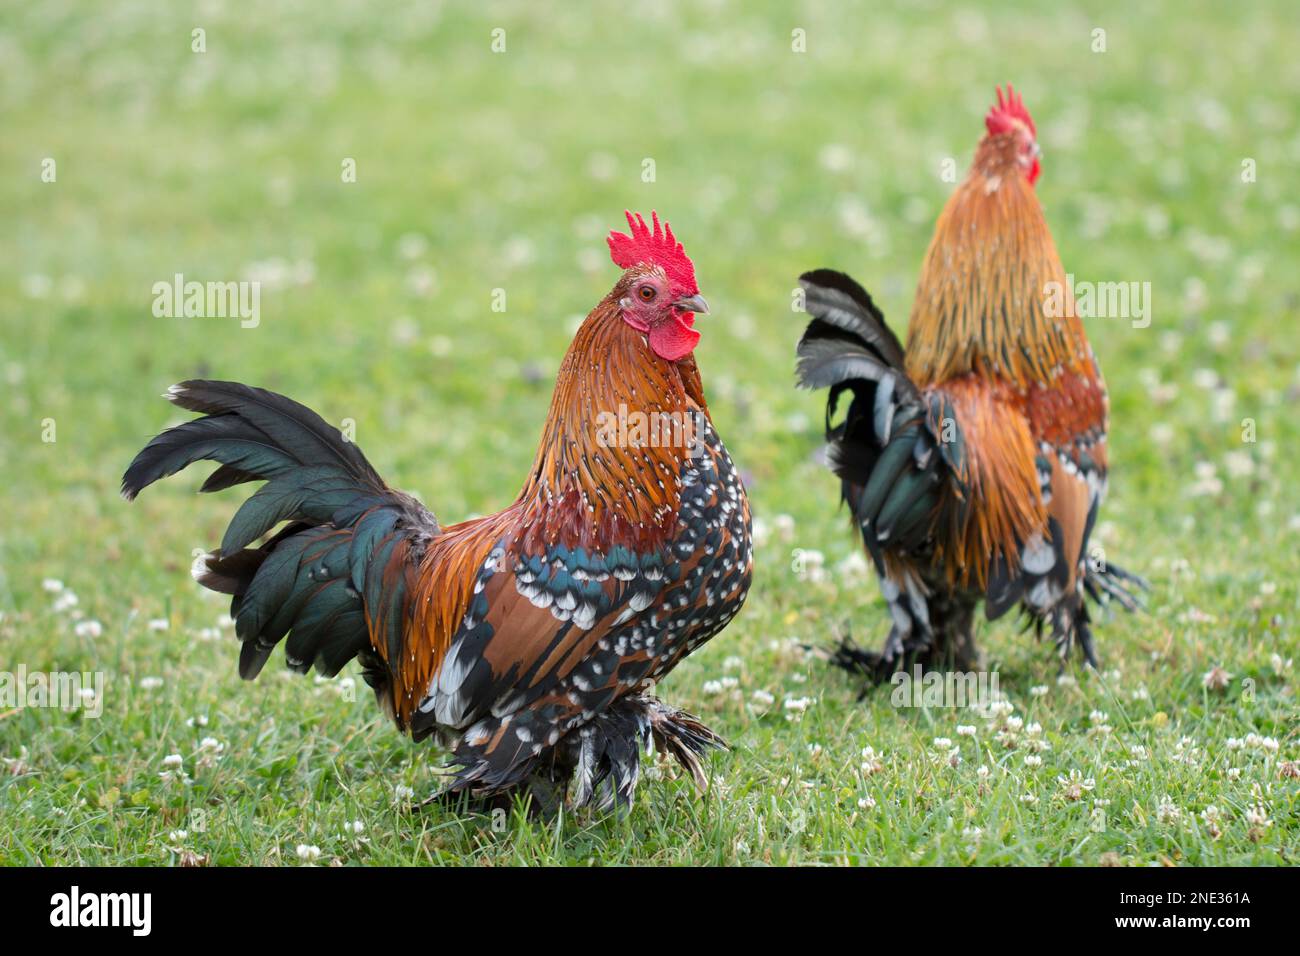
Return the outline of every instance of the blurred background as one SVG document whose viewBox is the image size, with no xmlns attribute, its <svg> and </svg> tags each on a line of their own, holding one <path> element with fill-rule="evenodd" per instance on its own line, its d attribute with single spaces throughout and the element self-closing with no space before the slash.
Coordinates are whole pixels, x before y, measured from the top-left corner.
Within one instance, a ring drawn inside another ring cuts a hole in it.
<svg viewBox="0 0 1300 956">
<path fill-rule="evenodd" d="M 445 523 L 508 504 L 532 460 L 557 366 L 577 323 L 618 278 L 603 241 L 627 208 L 666 215 L 688 250 L 711 308 L 697 353 L 716 423 L 748 481 L 762 541 L 754 596 L 744 616 L 676 677 L 687 694 L 726 655 L 764 652 L 777 638 L 825 639 L 834 619 L 859 616 L 871 644 L 884 615 L 835 500 L 834 482 L 817 465 L 823 399 L 792 390 L 792 352 L 804 318 L 790 307 L 798 273 L 814 266 L 837 266 L 862 280 L 901 335 L 932 225 L 954 184 L 942 176 L 947 159 L 963 177 L 999 82 L 1021 89 L 1045 150 L 1038 192 L 1067 270 L 1082 280 L 1151 283 L 1152 324 L 1092 319 L 1087 328 L 1112 392 L 1111 495 L 1098 536 L 1109 552 L 1155 581 L 1154 616 L 1106 625 L 1102 653 L 1134 663 L 1175 643 L 1196 667 L 1229 641 L 1239 670 L 1288 641 L 1297 572 L 1300 254 L 1300 37 L 1290 3 L 1009 3 L 996 5 L 717 2 L 618 4 L 291 2 L 43 2 L 0 7 L 0 244 L 0 434 L 4 511 L 0 534 L 0 653 L 39 667 L 92 665 L 187 676 L 214 691 L 235 688 L 233 648 L 141 633 L 141 620 L 163 616 L 192 636 L 222 609 L 201 599 L 186 573 L 192 549 L 214 545 L 242 490 L 197 500 L 198 472 L 147 492 L 131 507 L 116 497 L 121 471 L 146 438 L 179 418 L 158 396 L 170 383 L 197 376 L 237 379 L 288 393 L 332 421 L 355 420 L 356 440 L 390 483 L 419 493 Z M 179 273 L 193 281 L 261 281 L 260 322 L 154 317 L 152 286 Z M 1046 651 L 1006 630 L 993 645 L 1023 667 L 1051 671 Z M 41 581 L 48 576 L 80 592 L 72 619 L 52 615 Z M 811 548 L 833 573 L 812 581 L 791 578 L 791 551 Z M 70 627 L 74 618 L 102 620 L 108 636 L 93 646 Z M 0 728 L 15 748 L 39 719 L 31 714 Z"/>
</svg>

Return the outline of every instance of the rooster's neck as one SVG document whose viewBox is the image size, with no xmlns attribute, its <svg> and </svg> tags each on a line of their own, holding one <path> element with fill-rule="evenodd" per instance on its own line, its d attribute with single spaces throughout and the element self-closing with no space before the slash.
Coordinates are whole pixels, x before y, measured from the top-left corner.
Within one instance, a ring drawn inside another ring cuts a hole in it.
<svg viewBox="0 0 1300 956">
<path fill-rule="evenodd" d="M 1082 369 L 1090 362 L 1086 338 L 1074 311 L 1072 293 L 1037 197 L 1016 160 L 1015 143 L 1010 136 L 992 136 L 982 140 L 969 174 L 951 197 L 940 216 L 920 276 L 909 325 L 907 352 L 907 371 L 920 386 L 942 382 L 967 373 L 994 375 L 1022 388 L 1034 382 L 1049 383 L 1064 369 Z"/>
<path fill-rule="evenodd" d="M 682 466 L 705 411 L 694 361 L 668 362 L 653 354 L 644 336 L 623 321 L 613 293 L 584 320 L 562 362 L 538 453 L 517 505 L 523 508 L 529 535 L 548 545 L 560 543 L 568 547 L 603 548 L 614 542 L 625 544 L 662 542 L 673 528 L 680 502 Z"/>
</svg>

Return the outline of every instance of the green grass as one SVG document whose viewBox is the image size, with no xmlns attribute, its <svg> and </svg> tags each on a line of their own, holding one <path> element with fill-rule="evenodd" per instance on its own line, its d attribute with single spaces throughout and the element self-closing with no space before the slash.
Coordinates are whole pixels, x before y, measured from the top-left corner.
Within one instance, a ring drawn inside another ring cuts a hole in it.
<svg viewBox="0 0 1300 956">
<path fill-rule="evenodd" d="M 0 532 L 0 669 L 102 671 L 106 682 L 100 719 L 46 709 L 0 710 L 0 862 L 172 864 L 188 852 L 217 864 L 298 863 L 297 845 L 318 846 L 321 863 L 687 863 L 1294 864 L 1300 844 L 1297 717 L 1298 514 L 1300 233 L 1297 29 L 1287 3 L 1011 5 L 995 15 L 924 8 L 785 11 L 786 4 L 712 3 L 590 15 L 527 4 L 380 12 L 371 3 L 262 3 L 258 17 L 221 5 L 49 2 L 0 12 L 0 209 L 0 438 L 5 500 Z M 236 378 L 283 391 L 356 428 L 356 439 L 390 482 L 420 492 L 445 522 L 511 501 L 533 456 L 554 373 L 575 323 L 616 279 L 601 238 L 628 207 L 667 214 L 692 255 L 712 309 L 698 353 L 717 426 L 747 476 L 754 512 L 766 527 L 748 607 L 730 628 L 677 669 L 660 691 L 728 736 L 735 749 L 711 759 L 712 787 L 702 799 L 670 772 L 645 782 L 629 818 L 566 817 L 551 825 L 406 811 L 397 787 L 430 792 L 441 753 L 398 736 L 365 690 L 269 671 L 255 684 L 240 683 L 224 605 L 189 581 L 191 550 L 216 544 L 240 493 L 197 499 L 189 473 L 126 505 L 115 494 L 120 471 L 150 434 L 179 418 L 156 396 L 170 383 L 197 375 Z M 803 656 L 797 645 L 832 641 L 848 621 L 860 642 L 878 643 L 888 624 L 876 585 L 840 562 L 856 552 L 831 479 L 815 462 L 822 400 L 791 389 L 795 276 L 809 266 L 836 265 L 860 277 L 901 332 L 932 223 L 951 187 L 938 176 L 945 156 L 965 171 L 996 81 L 1022 88 L 1046 150 L 1039 192 L 1067 269 L 1082 279 L 1151 282 L 1151 328 L 1107 318 L 1088 322 L 1112 394 L 1111 491 L 1097 536 L 1110 558 L 1152 579 L 1149 614 L 1099 622 L 1104 680 L 1072 666 L 1062 685 L 1050 650 L 1007 622 L 980 626 L 981 641 L 1022 729 L 953 709 L 901 709 Z M 272 260 L 297 280 L 264 292 L 258 329 L 230 320 L 153 318 L 151 284 L 171 277 L 234 280 Z M 791 572 L 798 547 L 826 555 L 821 579 Z M 42 579 L 59 578 L 80 603 L 58 611 Z M 162 780 L 167 754 L 180 754 L 189 783 Z M 1202 685 L 1215 665 L 1232 675 L 1223 692 Z M 193 27 L 206 28 L 207 53 L 189 52 Z M 490 52 L 492 28 L 506 28 L 507 53 Z M 1091 52 L 1093 27 L 1107 29 L 1107 53 Z M 807 53 L 790 52 L 793 28 L 807 30 Z M 57 159 L 57 182 L 40 181 L 43 158 Z M 880 755 L 878 772 L 862 774 L 866 746 Z M 358 182 L 339 180 L 346 157 L 357 160 Z M 490 311 L 495 288 L 508 290 L 507 312 Z M 1257 182 L 1241 182 L 1246 157 L 1257 161 Z M 1200 815 L 1219 809 L 1218 837 Z M 225 749 L 201 759 L 205 736 Z"/>
</svg>

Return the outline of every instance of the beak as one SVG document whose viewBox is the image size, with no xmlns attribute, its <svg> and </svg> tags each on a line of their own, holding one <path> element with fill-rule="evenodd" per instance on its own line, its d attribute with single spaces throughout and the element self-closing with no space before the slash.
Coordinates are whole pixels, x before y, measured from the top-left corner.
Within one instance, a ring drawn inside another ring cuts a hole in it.
<svg viewBox="0 0 1300 956">
<path fill-rule="evenodd" d="M 680 299 L 674 302 L 673 306 L 680 311 L 701 314 L 709 314 L 709 309 L 707 301 L 701 295 L 697 294 L 689 297 Z"/>
</svg>

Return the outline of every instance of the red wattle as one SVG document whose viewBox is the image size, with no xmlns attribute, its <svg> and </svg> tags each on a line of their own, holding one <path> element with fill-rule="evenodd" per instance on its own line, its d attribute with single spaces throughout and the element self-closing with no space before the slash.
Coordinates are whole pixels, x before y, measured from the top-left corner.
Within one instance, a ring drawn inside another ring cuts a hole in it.
<svg viewBox="0 0 1300 956">
<path fill-rule="evenodd" d="M 694 316 L 688 313 L 682 316 L 674 315 L 651 330 L 648 337 L 649 343 L 657 355 L 668 361 L 675 361 L 687 355 L 694 349 L 700 338 L 700 333 L 692 328 L 688 323 L 687 315 L 692 322 Z"/>
</svg>

